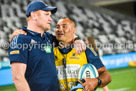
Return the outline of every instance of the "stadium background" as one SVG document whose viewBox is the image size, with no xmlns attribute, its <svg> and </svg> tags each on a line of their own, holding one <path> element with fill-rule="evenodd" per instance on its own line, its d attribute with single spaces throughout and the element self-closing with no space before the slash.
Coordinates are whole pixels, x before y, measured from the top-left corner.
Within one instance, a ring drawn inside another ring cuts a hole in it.
<svg viewBox="0 0 136 91">
<path fill-rule="evenodd" d="M 76 22 L 77 31 L 77 35 L 84 40 L 87 36 L 91 36 L 91 35 L 95 37 L 97 45 L 102 56 L 102 59 L 107 69 L 109 70 L 112 77 L 112 81 L 108 86 L 110 90 L 111 91 L 136 91 L 136 84 L 135 80 L 136 76 L 136 67 L 130 67 L 136 65 L 135 60 L 136 62 L 136 6 L 136 0 L 42 0 L 52 6 L 56 6 L 58 8 L 58 12 L 54 15 L 52 15 L 53 20 L 51 25 L 52 27 L 50 31 L 49 32 L 53 33 L 54 31 L 55 25 L 58 20 L 62 17 L 68 17 L 72 19 Z M 7 54 L 9 43 L 10 37 L 12 33 L 14 30 L 26 25 L 26 18 L 25 13 L 27 6 L 29 2 L 34 1 L 32 0 L 0 0 L 0 91 L 16 91 L 12 81 L 11 75 L 11 71 L 9 61 L 8 54 Z M 101 89 L 98 89 L 98 91 L 101 91 Z"/>
</svg>

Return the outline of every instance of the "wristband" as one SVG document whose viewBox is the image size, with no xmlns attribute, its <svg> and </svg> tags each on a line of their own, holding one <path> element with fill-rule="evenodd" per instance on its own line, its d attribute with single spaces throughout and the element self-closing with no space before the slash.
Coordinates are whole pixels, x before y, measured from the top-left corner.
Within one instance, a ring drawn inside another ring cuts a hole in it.
<svg viewBox="0 0 136 91">
<path fill-rule="evenodd" d="M 99 87 L 102 83 L 102 81 L 98 78 L 97 77 L 98 81 L 98 86 L 96 87 Z"/>
</svg>

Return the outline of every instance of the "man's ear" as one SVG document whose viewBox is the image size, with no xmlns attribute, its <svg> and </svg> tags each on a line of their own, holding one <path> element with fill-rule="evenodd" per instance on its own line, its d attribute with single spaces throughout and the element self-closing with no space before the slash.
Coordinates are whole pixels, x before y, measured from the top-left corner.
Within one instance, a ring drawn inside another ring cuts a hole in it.
<svg viewBox="0 0 136 91">
<path fill-rule="evenodd" d="M 36 16 L 35 12 L 31 12 L 31 18 L 34 20 L 36 20 Z"/>
<path fill-rule="evenodd" d="M 75 27 L 73 30 L 74 35 L 77 31 L 77 29 Z"/>
</svg>

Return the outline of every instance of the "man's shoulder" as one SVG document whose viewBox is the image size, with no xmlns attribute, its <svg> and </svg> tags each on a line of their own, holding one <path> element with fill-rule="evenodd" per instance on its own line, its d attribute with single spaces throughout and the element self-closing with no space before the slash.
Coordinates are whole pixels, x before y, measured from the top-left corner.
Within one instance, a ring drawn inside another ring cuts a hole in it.
<svg viewBox="0 0 136 91">
<path fill-rule="evenodd" d="M 31 40 L 31 36 L 27 35 L 20 34 L 20 35 L 15 36 L 12 41 L 13 42 L 19 42 L 26 43 L 27 41 L 27 43 Z"/>
<path fill-rule="evenodd" d="M 53 34 L 51 34 L 51 33 L 46 31 L 46 33 L 45 31 L 46 37 L 52 38 Z"/>
<path fill-rule="evenodd" d="M 98 55 L 96 51 L 94 49 L 90 48 L 87 47 L 85 52 L 86 52 L 87 57 L 89 54 L 89 56 L 98 57 Z"/>
</svg>

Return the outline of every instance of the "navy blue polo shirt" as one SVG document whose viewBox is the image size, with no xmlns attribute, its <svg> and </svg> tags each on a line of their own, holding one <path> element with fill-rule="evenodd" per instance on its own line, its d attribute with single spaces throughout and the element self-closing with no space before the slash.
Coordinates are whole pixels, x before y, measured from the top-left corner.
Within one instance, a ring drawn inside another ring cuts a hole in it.
<svg viewBox="0 0 136 91">
<path fill-rule="evenodd" d="M 23 63 L 27 65 L 25 76 L 26 79 L 30 87 L 31 91 L 58 91 L 59 85 L 55 64 L 55 60 L 52 46 L 53 40 L 53 39 L 52 35 L 47 32 L 44 32 L 43 36 L 41 38 L 41 34 L 39 33 L 34 32 L 25 28 L 21 28 L 27 32 L 27 35 L 19 35 L 13 38 L 13 39 L 10 46 L 9 51 L 9 56 L 11 63 L 14 62 L 19 62 Z"/>
</svg>

